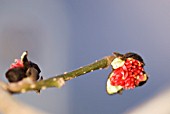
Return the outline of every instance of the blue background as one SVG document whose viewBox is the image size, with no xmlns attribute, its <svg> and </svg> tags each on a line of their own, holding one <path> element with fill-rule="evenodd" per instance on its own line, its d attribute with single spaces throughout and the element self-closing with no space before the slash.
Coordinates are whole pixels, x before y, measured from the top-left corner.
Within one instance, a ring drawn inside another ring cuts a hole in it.
<svg viewBox="0 0 170 114">
<path fill-rule="evenodd" d="M 61 89 L 50 89 L 43 91 L 39 96 L 33 92 L 15 96 L 18 99 L 28 104 L 52 114 L 58 113 L 67 114 L 105 114 L 103 113 L 112 114 L 122 114 L 149 100 L 158 93 L 162 92 L 164 87 L 169 88 L 170 49 L 169 41 L 170 42 L 170 0 L 124 0 L 120 1 L 110 0 L 56 0 L 36 0 L 22 1 L 18 0 L 12 1 L 0 0 L 0 70 L 2 78 L 5 82 L 4 76 L 5 72 L 8 68 L 15 58 L 19 58 L 23 51 L 28 50 L 29 52 L 29 58 L 39 64 L 42 71 L 42 75 L 47 78 L 51 76 L 75 69 L 92 62 L 105 56 L 110 55 L 114 52 L 126 53 L 130 51 L 135 52 L 141 55 L 145 61 L 146 65 L 145 68 L 150 78 L 145 86 L 129 91 L 124 91 L 122 95 L 116 95 L 110 96 L 105 93 L 105 84 L 107 77 L 111 70 L 110 68 L 106 70 L 98 71 L 94 72 L 67 82 L 65 86 Z"/>
</svg>

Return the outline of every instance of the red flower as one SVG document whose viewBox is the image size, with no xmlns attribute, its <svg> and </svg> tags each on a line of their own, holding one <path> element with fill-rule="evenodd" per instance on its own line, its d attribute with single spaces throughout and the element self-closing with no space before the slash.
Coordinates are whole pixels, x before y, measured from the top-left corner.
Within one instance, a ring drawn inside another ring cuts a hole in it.
<svg viewBox="0 0 170 114">
<path fill-rule="evenodd" d="M 134 88 L 144 84 L 147 80 L 148 78 L 146 74 L 143 69 L 144 63 L 138 60 L 131 57 L 129 58 L 125 58 L 127 59 L 123 60 L 120 58 L 115 58 L 112 63 L 113 70 L 109 76 L 108 80 L 107 81 L 107 93 L 109 94 L 113 94 L 118 93 L 125 89 L 125 90 L 130 89 L 134 89 Z"/>
<path fill-rule="evenodd" d="M 17 59 L 15 59 L 15 63 L 13 63 L 11 64 L 9 69 L 17 68 L 20 67 L 24 67 L 23 62 L 21 60 Z"/>
<path fill-rule="evenodd" d="M 145 81 L 147 79 L 143 78 L 145 77 L 144 74 L 143 70 L 142 63 L 137 60 L 133 59 L 127 59 L 122 67 L 120 67 L 114 70 L 112 76 L 111 74 L 110 82 L 112 86 L 122 86 L 124 90 L 125 89 L 133 89 L 137 86 L 138 86 L 141 81 Z"/>
<path fill-rule="evenodd" d="M 34 62 L 29 61 L 27 57 L 28 53 L 26 50 L 21 56 L 21 59 L 15 59 L 15 63 L 13 63 L 11 64 L 9 69 L 8 70 L 5 74 L 7 79 L 8 79 L 9 82 L 17 82 L 23 80 L 23 79 L 28 77 L 32 79 L 34 81 L 38 80 L 39 78 L 39 74 L 41 71 L 37 64 L 33 63 Z M 32 69 L 34 70 L 31 70 Z"/>
</svg>

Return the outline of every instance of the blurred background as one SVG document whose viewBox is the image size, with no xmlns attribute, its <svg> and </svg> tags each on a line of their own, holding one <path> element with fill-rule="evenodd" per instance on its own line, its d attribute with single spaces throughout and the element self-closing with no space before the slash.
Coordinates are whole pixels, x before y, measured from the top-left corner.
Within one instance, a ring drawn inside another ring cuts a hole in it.
<svg viewBox="0 0 170 114">
<path fill-rule="evenodd" d="M 108 96 L 105 90 L 105 84 L 107 77 L 111 70 L 110 68 L 106 70 L 97 71 L 75 79 L 70 81 L 61 89 L 57 89 L 53 88 L 42 91 L 40 95 L 33 92 L 13 96 L 17 99 L 25 103 L 42 110 L 51 114 L 61 113 L 62 114 L 105 114 L 103 113 L 112 114 L 149 114 L 155 111 L 154 114 L 169 114 L 170 99 L 170 78 L 169 74 L 170 64 L 170 31 L 170 0 L 133 0 L 125 1 L 103 0 L 81 0 L 35 0 L 17 0 L 13 1 L 7 0 L 0 0 L 0 75 L 2 80 L 7 81 L 4 77 L 6 71 L 11 63 L 17 58 L 19 58 L 23 51 L 28 50 L 29 54 L 29 59 L 36 63 L 38 63 L 42 71 L 41 75 L 42 75 L 46 78 L 62 73 L 66 71 L 70 71 L 79 67 L 90 63 L 105 56 L 109 55 L 116 51 L 116 52 L 125 53 L 130 51 L 135 52 L 141 55 L 145 61 L 146 65 L 145 69 L 149 75 L 149 81 L 143 87 L 128 91 L 124 91 L 122 95 L 118 95 Z"/>
</svg>

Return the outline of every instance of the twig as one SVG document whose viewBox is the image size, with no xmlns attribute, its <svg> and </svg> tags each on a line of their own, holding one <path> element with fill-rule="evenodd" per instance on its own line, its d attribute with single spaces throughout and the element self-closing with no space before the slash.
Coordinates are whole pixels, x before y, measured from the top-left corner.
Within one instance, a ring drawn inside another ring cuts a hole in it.
<svg viewBox="0 0 170 114">
<path fill-rule="evenodd" d="M 11 93 L 24 93 L 28 91 L 36 90 L 36 91 L 40 90 L 44 90 L 44 89 L 52 87 L 61 88 L 65 83 L 65 81 L 68 81 L 85 74 L 91 72 L 95 71 L 96 70 L 100 70 L 109 67 L 111 63 L 115 57 L 115 55 L 111 55 L 113 56 L 108 56 L 102 59 L 97 61 L 97 60 L 93 63 L 83 67 L 81 67 L 78 69 L 67 73 L 66 71 L 64 74 L 63 74 L 56 76 L 53 77 L 48 79 L 39 81 L 34 83 L 27 78 L 20 82 L 15 83 L 3 84 L 0 83 L 0 85 L 3 85 L 3 88 L 10 92 Z"/>
</svg>

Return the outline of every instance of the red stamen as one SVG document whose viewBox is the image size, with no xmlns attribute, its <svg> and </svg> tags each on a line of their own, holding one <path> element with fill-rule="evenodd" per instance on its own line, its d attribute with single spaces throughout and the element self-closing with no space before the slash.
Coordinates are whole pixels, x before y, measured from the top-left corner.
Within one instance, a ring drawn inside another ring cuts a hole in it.
<svg viewBox="0 0 170 114">
<path fill-rule="evenodd" d="M 110 78 L 110 82 L 112 86 L 121 86 L 125 89 L 133 89 L 137 86 L 138 86 L 140 82 L 144 80 L 144 74 L 143 72 L 144 70 L 142 66 L 142 62 L 141 64 L 138 60 L 132 59 L 127 59 L 122 67 L 120 67 L 114 70 L 111 77 Z"/>
<path fill-rule="evenodd" d="M 17 59 L 16 58 L 15 63 L 12 63 L 9 69 L 20 67 L 24 67 L 24 66 L 21 60 Z"/>
</svg>

